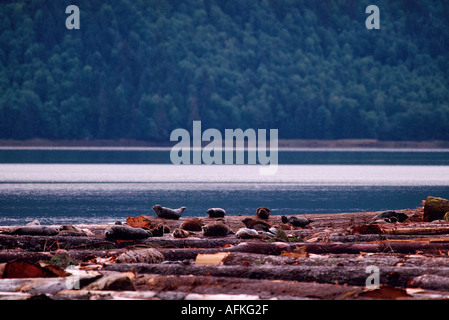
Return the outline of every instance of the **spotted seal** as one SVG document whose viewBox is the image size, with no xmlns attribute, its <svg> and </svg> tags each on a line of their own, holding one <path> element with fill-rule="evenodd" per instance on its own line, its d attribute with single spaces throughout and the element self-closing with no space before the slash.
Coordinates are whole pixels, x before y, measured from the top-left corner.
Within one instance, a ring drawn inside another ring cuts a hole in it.
<svg viewBox="0 0 449 320">
<path fill-rule="evenodd" d="M 204 236 L 211 236 L 215 237 L 226 236 L 231 233 L 233 233 L 233 231 L 225 224 L 221 222 L 212 222 L 214 223 L 209 223 L 202 227 Z"/>
<path fill-rule="evenodd" d="M 176 228 L 173 232 L 173 234 L 172 234 L 174 238 L 186 238 L 190 236 L 190 232 L 189 231 L 178 228 Z"/>
<path fill-rule="evenodd" d="M 248 228 L 240 228 L 235 234 L 237 238 L 242 239 L 251 239 L 258 238 L 260 237 L 258 232 L 256 230 Z"/>
<path fill-rule="evenodd" d="M 152 207 L 158 217 L 161 218 L 169 219 L 178 220 L 181 216 L 186 207 L 182 207 L 177 209 L 173 209 L 164 207 L 158 204 L 157 204 Z"/>
<path fill-rule="evenodd" d="M 271 211 L 271 210 L 265 207 L 259 207 L 256 211 L 258 218 L 263 219 L 268 219 L 270 215 Z"/>
<path fill-rule="evenodd" d="M 272 225 L 264 221 L 256 219 L 250 218 L 246 218 L 242 220 L 242 222 L 246 227 L 250 229 L 254 229 L 260 231 L 268 231 L 269 229 Z"/>
<path fill-rule="evenodd" d="M 209 208 L 207 211 L 208 214 L 210 218 L 223 218 L 226 214 L 225 210 L 221 208 Z"/>
<path fill-rule="evenodd" d="M 59 234 L 59 230 L 58 228 L 40 225 L 28 225 L 26 226 L 18 227 L 6 233 L 13 235 L 22 235 L 51 236 L 57 235 Z"/>
<path fill-rule="evenodd" d="M 290 217 L 282 216 L 281 219 L 282 222 L 287 224 L 287 223 L 292 225 L 296 227 L 300 227 L 304 228 L 305 227 L 312 222 L 314 221 L 312 220 L 310 220 L 304 217 L 296 217 L 294 216 Z"/>
<path fill-rule="evenodd" d="M 199 218 L 195 218 L 197 217 L 186 220 L 182 223 L 179 228 L 184 230 L 191 231 L 201 231 L 204 224 L 203 221 Z"/>
<path fill-rule="evenodd" d="M 375 222 L 379 220 L 382 220 L 388 223 L 404 222 L 408 217 L 406 214 L 398 212 L 392 211 L 385 211 L 387 212 L 383 212 L 372 218 L 371 222 Z"/>
<path fill-rule="evenodd" d="M 151 231 L 146 229 L 140 228 L 134 228 L 130 226 L 124 225 L 114 225 L 105 230 L 105 235 L 106 239 L 113 240 L 135 240 L 148 238 L 153 236 Z"/>
<path fill-rule="evenodd" d="M 151 232 L 153 237 L 162 237 L 164 234 L 164 226 L 163 224 L 159 224 L 150 229 Z"/>
</svg>

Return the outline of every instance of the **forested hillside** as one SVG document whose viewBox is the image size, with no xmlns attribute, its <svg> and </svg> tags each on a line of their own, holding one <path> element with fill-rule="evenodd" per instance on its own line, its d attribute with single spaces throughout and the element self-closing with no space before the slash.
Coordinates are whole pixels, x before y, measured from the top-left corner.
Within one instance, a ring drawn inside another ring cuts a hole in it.
<svg viewBox="0 0 449 320">
<path fill-rule="evenodd" d="M 192 128 L 192 120 L 202 120 L 202 128 L 270 128 L 279 129 L 279 138 L 323 139 L 372 138 L 387 140 L 449 140 L 449 0 L 404 0 L 388 1 L 332 0 L 146 0 L 36 1 L 14 0 L 0 2 L 0 138 L 26 139 L 36 137 L 52 139 L 112 139 L 123 138 L 162 141 L 168 141 L 170 132 L 176 128 Z M 366 7 L 375 3 L 380 9 L 380 30 L 369 30 L 365 27 Z M 72 4 L 80 8 L 80 29 L 67 30 L 65 24 L 68 15 L 64 10 Z"/>
</svg>

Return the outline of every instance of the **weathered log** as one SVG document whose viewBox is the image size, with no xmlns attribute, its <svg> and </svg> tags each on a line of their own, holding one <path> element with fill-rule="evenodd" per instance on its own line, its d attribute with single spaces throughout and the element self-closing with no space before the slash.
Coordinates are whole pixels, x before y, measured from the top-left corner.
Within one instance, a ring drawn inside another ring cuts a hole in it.
<svg viewBox="0 0 449 320">
<path fill-rule="evenodd" d="M 100 273 L 93 272 L 80 274 L 75 277 L 40 278 L 22 278 L 0 279 L 0 292 L 15 292 L 19 291 L 31 294 L 54 294 L 62 290 L 69 289 L 73 289 L 76 285 L 76 289 L 82 288 L 101 277 Z"/>
<path fill-rule="evenodd" d="M 29 251 L 53 251 L 59 249 L 74 249 L 115 248 L 116 244 L 110 241 L 106 241 L 104 237 L 90 236 L 74 236 L 76 237 L 68 236 L 28 236 L 20 235 L 22 236 L 0 234 L 0 250 L 7 249 L 23 249 Z"/>
<path fill-rule="evenodd" d="M 391 253 L 414 254 L 418 252 L 440 254 L 440 252 L 449 250 L 449 242 L 396 242 L 387 240 L 374 243 L 303 243 L 296 244 L 282 243 L 248 242 L 242 243 L 236 246 L 225 248 L 209 249 L 205 250 L 195 249 L 186 252 L 178 250 L 161 250 L 167 260 L 193 259 L 199 253 L 233 252 L 252 253 L 268 255 L 279 255 L 285 252 L 291 252 L 303 248 L 304 252 L 319 254 L 350 254 L 371 253 Z"/>
<path fill-rule="evenodd" d="M 16 251 L 8 250 L 10 251 L 0 251 L 0 263 L 18 259 L 33 263 L 39 261 L 39 260 L 48 261 L 52 259 L 56 260 L 68 260 L 72 259 L 81 262 L 86 262 L 94 258 L 100 258 L 113 256 L 117 256 L 125 251 L 127 249 L 116 249 L 112 250 L 77 250 L 55 251 L 44 252 Z"/>
<path fill-rule="evenodd" d="M 449 250 L 449 243 L 430 243 L 416 242 L 418 243 L 410 242 L 396 242 L 385 240 L 387 241 L 380 241 L 376 243 L 316 243 L 304 244 L 306 252 L 319 254 L 332 253 L 341 253 L 356 254 L 365 252 L 378 253 L 394 253 L 413 254 L 419 252 L 433 254 L 440 254 L 440 252 Z"/>
<path fill-rule="evenodd" d="M 441 198 L 429 196 L 426 200 L 425 203 L 424 208 L 423 221 L 427 222 L 430 221 L 443 219 L 444 215 L 448 212 L 449 212 L 449 200 Z"/>
<path fill-rule="evenodd" d="M 413 288 L 419 288 L 431 290 L 445 291 L 449 291 L 449 277 L 431 274 L 424 274 L 414 278 L 409 282 L 409 286 Z"/>
<path fill-rule="evenodd" d="M 146 245 L 161 248 L 218 248 L 223 247 L 229 245 L 236 245 L 244 241 L 228 236 L 227 237 L 217 238 L 188 238 L 180 239 L 168 237 L 150 238 L 136 242 L 137 243 L 142 245 Z M 126 245 L 125 242 L 121 244 L 118 244 L 118 248 Z"/>
<path fill-rule="evenodd" d="M 398 235 L 434 235 L 449 234 L 449 225 L 445 225 L 443 226 L 421 227 L 398 227 L 396 228 L 392 227 L 388 227 L 382 228 L 382 232 L 385 234 Z"/>
<path fill-rule="evenodd" d="M 325 299 L 336 299 L 343 298 L 346 294 L 355 295 L 358 293 L 363 292 L 364 288 L 353 286 L 340 286 L 333 284 L 310 283 L 276 280 L 260 280 L 229 277 L 222 277 L 194 275 L 179 275 L 175 276 L 171 275 L 166 276 L 152 274 L 150 275 L 140 275 L 135 281 L 136 288 L 140 291 L 147 291 L 162 292 L 166 291 L 178 293 L 177 298 L 193 298 L 185 296 L 189 293 L 200 294 L 213 294 L 220 295 L 221 299 L 226 299 L 225 294 L 233 296 L 245 294 L 254 295 L 258 298 L 263 299 L 269 299 L 273 298 L 282 299 L 302 298 Z"/>
<path fill-rule="evenodd" d="M 369 224 L 361 225 L 354 227 L 352 231 L 353 233 L 364 234 L 395 235 L 432 235 L 449 234 L 449 224 L 444 223 L 443 225 L 433 224 L 424 226 L 420 225 L 416 226 L 405 225 L 399 224 L 389 225 Z"/>
<path fill-rule="evenodd" d="M 321 242 L 328 242 L 326 243 L 335 242 L 342 242 L 346 243 L 357 242 L 368 242 L 384 240 L 402 240 L 415 239 L 425 241 L 425 239 L 437 239 L 441 237 L 443 239 L 448 237 L 444 234 L 438 235 L 439 234 L 427 235 L 400 234 L 383 234 L 385 235 L 379 234 L 349 234 L 347 235 L 331 234 L 326 238 L 321 236 L 318 240 Z"/>
<path fill-rule="evenodd" d="M 233 277 L 253 279 L 276 280 L 296 281 L 301 282 L 336 283 L 343 285 L 365 286 L 368 275 L 366 272 L 366 267 L 336 264 L 332 265 L 315 266 L 307 265 L 293 266 L 287 265 L 282 267 L 270 265 L 244 266 L 234 266 L 220 265 L 216 266 L 202 265 L 158 264 L 146 264 L 135 263 L 131 264 L 105 264 L 104 270 L 124 272 L 128 272 L 133 271 L 139 273 L 170 275 L 197 275 L 223 277 Z M 380 269 L 380 284 L 402 287 L 406 287 L 410 280 L 424 273 L 434 274 L 449 277 L 449 268 L 434 268 L 430 267 L 425 270 L 421 267 L 390 267 L 386 266 Z"/>
</svg>

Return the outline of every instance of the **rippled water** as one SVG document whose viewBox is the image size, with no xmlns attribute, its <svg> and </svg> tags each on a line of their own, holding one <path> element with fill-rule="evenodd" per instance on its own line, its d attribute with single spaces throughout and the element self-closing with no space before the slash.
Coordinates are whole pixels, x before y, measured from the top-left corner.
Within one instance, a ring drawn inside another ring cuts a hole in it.
<svg viewBox="0 0 449 320">
<path fill-rule="evenodd" d="M 95 150 L 59 150 L 0 150 L 0 165 L 0 225 L 22 224 L 37 218 L 49 224 L 110 222 L 141 214 L 154 215 L 151 206 L 157 203 L 170 207 L 187 206 L 185 216 L 203 216 L 209 207 L 224 207 L 229 215 L 242 214 L 254 214 L 257 207 L 266 206 L 272 209 L 272 214 L 306 214 L 371 211 L 420 207 L 422 200 L 431 195 L 449 198 L 449 153 L 441 150 L 436 152 L 390 151 L 367 152 L 358 150 L 343 153 L 338 151 L 322 151 L 290 152 L 279 158 L 281 163 L 276 174 L 271 176 L 259 176 L 259 165 L 224 165 L 218 166 L 196 165 L 183 165 L 177 166 L 167 163 L 167 150 L 155 150 L 153 155 L 150 150 L 99 150 L 95 157 Z M 149 156 L 146 164 L 143 160 L 145 153 Z M 108 158 L 105 153 L 112 152 Z"/>
</svg>

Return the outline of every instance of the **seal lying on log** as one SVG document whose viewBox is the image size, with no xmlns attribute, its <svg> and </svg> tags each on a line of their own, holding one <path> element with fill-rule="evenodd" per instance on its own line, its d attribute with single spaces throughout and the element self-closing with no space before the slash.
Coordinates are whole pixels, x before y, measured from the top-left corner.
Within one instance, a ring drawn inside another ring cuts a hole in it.
<svg viewBox="0 0 449 320">
<path fill-rule="evenodd" d="M 259 219 L 248 218 L 244 218 L 246 219 L 242 220 L 243 223 L 246 227 L 250 229 L 254 229 L 260 231 L 268 231 L 269 229 L 272 225 L 264 221 L 258 220 Z"/>
<path fill-rule="evenodd" d="M 178 220 L 181 216 L 186 207 L 182 207 L 177 209 L 173 209 L 164 207 L 158 204 L 157 204 L 152 207 L 158 217 L 161 218 L 169 219 Z"/>
<path fill-rule="evenodd" d="M 50 227 L 41 225 L 38 219 L 34 219 L 32 222 L 28 223 L 24 226 L 14 228 L 11 230 L 3 232 L 3 233 L 7 234 L 16 235 L 25 235 L 46 236 L 51 236 L 58 235 L 59 233 L 59 229 L 54 227 Z"/>
<path fill-rule="evenodd" d="M 221 208 L 211 208 L 207 210 L 207 212 L 210 218 L 221 218 L 225 216 L 226 214 L 225 210 Z"/>
<path fill-rule="evenodd" d="M 62 225 L 59 230 L 59 235 L 62 236 L 88 236 L 88 233 L 85 231 L 79 228 L 72 225 Z"/>
<path fill-rule="evenodd" d="M 13 235 L 26 235 L 45 236 L 52 236 L 57 235 L 59 234 L 59 230 L 58 228 L 39 225 L 29 225 L 21 227 L 18 227 L 10 231 L 5 232 L 5 233 Z"/>
<path fill-rule="evenodd" d="M 164 228 L 165 228 L 163 224 L 159 224 L 150 229 L 151 232 L 153 237 L 162 237 L 164 234 Z"/>
<path fill-rule="evenodd" d="M 202 220 L 200 218 L 196 218 L 196 217 L 187 220 L 181 224 L 179 228 L 184 230 L 191 231 L 201 231 L 204 224 Z"/>
<path fill-rule="evenodd" d="M 186 230 L 178 228 L 176 228 L 173 232 L 173 234 L 172 234 L 174 238 L 186 238 L 190 236 L 190 232 Z"/>
<path fill-rule="evenodd" d="M 290 224 L 296 227 L 300 227 L 304 228 L 305 227 L 312 222 L 314 221 L 312 220 L 310 220 L 304 217 L 296 217 L 294 216 L 290 217 L 282 216 L 281 219 L 283 223 Z"/>
<path fill-rule="evenodd" d="M 106 239 L 113 240 L 131 240 L 144 239 L 152 236 L 152 232 L 149 230 L 141 228 L 135 228 L 125 225 L 115 225 L 106 229 L 105 233 Z"/>
<path fill-rule="evenodd" d="M 220 222 L 212 222 L 214 223 L 209 223 L 202 227 L 204 236 L 216 236 L 214 237 L 226 236 L 231 233 L 235 233 L 225 224 Z"/>
<path fill-rule="evenodd" d="M 258 218 L 263 219 L 268 219 L 270 215 L 271 211 L 271 210 L 265 207 L 259 207 L 256 211 Z"/>
<path fill-rule="evenodd" d="M 249 239 L 260 238 L 260 236 L 258 232 L 256 230 L 248 228 L 240 228 L 235 234 L 237 238 L 242 239 Z"/>
<path fill-rule="evenodd" d="M 408 217 L 406 214 L 393 211 L 385 211 L 387 212 L 383 212 L 376 216 L 371 220 L 372 223 L 377 221 L 382 220 L 388 223 L 404 222 Z"/>
</svg>

